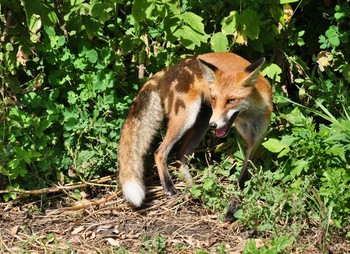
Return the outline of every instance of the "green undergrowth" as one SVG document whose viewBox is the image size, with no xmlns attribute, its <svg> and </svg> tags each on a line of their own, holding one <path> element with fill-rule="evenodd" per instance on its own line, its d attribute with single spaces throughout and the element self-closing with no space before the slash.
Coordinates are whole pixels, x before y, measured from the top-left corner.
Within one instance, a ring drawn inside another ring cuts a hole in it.
<svg viewBox="0 0 350 254">
<path fill-rule="evenodd" d="M 342 118 L 337 119 L 320 104 L 318 110 L 297 105 L 290 113 L 281 115 L 273 119 L 274 124 L 285 122 L 283 130 L 279 130 L 281 135 L 268 138 L 263 142 L 260 150 L 265 150 L 262 154 L 262 166 L 252 165 L 250 169 L 252 176 L 242 193 L 238 189 L 236 178 L 238 174 L 231 175 L 233 164 L 226 159 L 222 164 L 211 167 L 201 172 L 200 183 L 192 188 L 192 193 L 196 198 L 200 198 L 211 210 L 224 215 L 231 197 L 238 197 L 242 200 L 235 217 L 249 228 L 255 231 L 260 235 L 274 239 L 270 244 L 280 244 L 289 250 L 306 247 L 308 243 L 298 244 L 303 241 L 303 236 L 315 228 L 323 232 L 323 237 L 316 247 L 322 251 L 327 252 L 326 246 L 332 243 L 332 235 L 342 234 L 344 238 L 349 240 L 350 202 L 350 185 L 348 157 L 350 146 L 349 128 L 350 124 L 348 112 L 344 110 Z M 254 251 L 254 243 L 249 242 L 244 253 L 261 253 Z M 238 173 L 240 169 L 241 152 L 239 151 L 235 154 L 238 161 L 235 163 Z M 315 117 L 321 117 L 329 122 L 319 125 L 315 123 Z M 276 154 L 276 158 L 270 161 L 264 160 L 269 153 Z M 234 139 L 228 139 L 232 146 L 237 146 Z M 270 252 L 266 249 L 264 253 L 280 253 L 278 252 Z M 232 154 L 227 156 L 232 161 Z"/>
</svg>

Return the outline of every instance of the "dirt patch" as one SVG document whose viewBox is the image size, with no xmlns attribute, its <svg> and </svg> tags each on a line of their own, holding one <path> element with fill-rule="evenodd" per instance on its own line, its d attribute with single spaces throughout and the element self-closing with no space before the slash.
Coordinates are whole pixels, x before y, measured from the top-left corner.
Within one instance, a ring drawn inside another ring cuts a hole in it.
<svg viewBox="0 0 350 254">
<path fill-rule="evenodd" d="M 248 238 L 255 238 L 258 245 L 264 245 L 262 240 L 252 232 L 248 230 L 239 222 L 229 223 L 223 222 L 218 215 L 213 214 L 201 204 L 192 200 L 189 196 L 182 194 L 175 198 L 169 199 L 158 197 L 148 202 L 149 206 L 137 211 L 131 209 L 122 199 L 120 195 L 115 195 L 114 199 L 97 205 L 95 200 L 85 200 L 75 204 L 62 203 L 68 199 L 61 197 L 55 198 L 45 211 L 39 211 L 40 201 L 23 204 L 13 202 L 0 204 L 0 253 L 115 253 L 118 248 L 123 247 L 131 253 L 140 253 L 141 249 L 144 253 L 155 253 L 161 249 L 166 249 L 165 253 L 194 253 L 199 249 L 212 253 L 216 253 L 218 249 L 223 248 L 229 253 L 242 253 Z M 303 238 L 305 249 L 296 253 L 321 253 L 312 242 L 317 234 L 311 231 Z M 334 253 L 350 253 L 350 243 L 339 238 L 333 245 Z M 105 193 L 105 197 L 110 197 L 114 193 Z"/>
<path fill-rule="evenodd" d="M 193 253 L 197 248 L 215 252 L 218 244 L 226 243 L 226 249 L 233 253 L 240 253 L 244 249 L 245 241 L 244 236 L 237 233 L 240 225 L 224 223 L 215 215 L 210 214 L 203 206 L 192 201 L 185 194 L 173 199 L 158 199 L 153 201 L 151 206 L 135 212 L 119 197 L 115 200 L 95 207 L 90 207 L 83 209 L 66 210 L 61 208 L 48 209 L 44 212 L 38 212 L 35 204 L 27 204 L 21 205 L 12 203 L 0 204 L 0 212 L 1 220 L 0 225 L 2 229 L 0 234 L 1 244 L 1 253 L 17 253 L 27 249 L 31 253 L 50 253 L 54 251 L 71 251 L 78 253 L 104 252 L 123 246 L 131 253 L 138 253 L 142 249 L 147 250 L 147 238 L 151 241 L 159 235 L 165 239 L 167 253 Z"/>
</svg>

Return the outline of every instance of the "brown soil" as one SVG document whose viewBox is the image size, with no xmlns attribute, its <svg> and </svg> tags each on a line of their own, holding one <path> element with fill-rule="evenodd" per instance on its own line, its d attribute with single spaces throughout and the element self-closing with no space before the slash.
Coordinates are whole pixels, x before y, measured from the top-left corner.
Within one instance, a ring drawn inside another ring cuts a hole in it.
<svg viewBox="0 0 350 254">
<path fill-rule="evenodd" d="M 106 193 L 95 199 L 101 201 L 95 201 L 91 198 L 72 204 L 67 196 L 59 196 L 48 200 L 43 208 L 39 209 L 41 204 L 39 200 L 22 204 L 18 202 L 0 203 L 0 253 L 117 253 L 118 248 L 123 247 L 130 253 L 158 253 L 157 251 L 166 249 L 163 253 L 195 253 L 198 249 L 207 251 L 209 253 L 223 253 L 216 251 L 224 246 L 226 253 L 242 253 L 248 239 L 255 239 L 257 246 L 262 246 L 268 242 L 262 235 L 258 236 L 255 232 L 246 229 L 240 222 L 228 223 L 221 220 L 218 215 L 213 214 L 200 203 L 193 201 L 192 197 L 182 194 L 175 198 L 167 199 L 160 197 L 161 191 L 157 189 L 153 194 L 152 200 L 147 200 L 149 206 L 137 211 L 132 210 L 122 199 L 120 194 Z M 304 233 L 297 247 L 291 246 L 290 251 L 294 253 L 320 253 L 322 233 L 319 229 L 311 229 L 308 233 Z M 333 253 L 350 253 L 350 241 L 344 237 L 334 237 L 326 248 Z M 164 248 L 156 243 L 157 238 L 162 240 L 167 244 Z"/>
</svg>

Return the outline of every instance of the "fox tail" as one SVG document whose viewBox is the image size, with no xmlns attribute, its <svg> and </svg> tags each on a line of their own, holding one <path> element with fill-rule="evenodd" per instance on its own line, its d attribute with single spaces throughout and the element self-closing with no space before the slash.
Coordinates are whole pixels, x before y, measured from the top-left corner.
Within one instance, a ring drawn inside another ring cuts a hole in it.
<svg viewBox="0 0 350 254">
<path fill-rule="evenodd" d="M 144 158 L 148 151 L 155 135 L 160 127 L 164 116 L 161 99 L 158 93 L 152 89 L 152 85 L 148 84 L 148 89 L 145 83 L 145 85 L 133 102 L 129 109 L 127 116 L 122 128 L 119 144 L 118 155 L 118 161 L 119 179 L 125 199 L 136 207 L 141 206 L 145 197 L 144 174 Z"/>
</svg>

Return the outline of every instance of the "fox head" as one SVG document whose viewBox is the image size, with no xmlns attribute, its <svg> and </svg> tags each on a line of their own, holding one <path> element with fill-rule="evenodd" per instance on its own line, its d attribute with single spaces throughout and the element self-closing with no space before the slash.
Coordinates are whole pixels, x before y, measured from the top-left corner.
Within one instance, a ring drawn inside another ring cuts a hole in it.
<svg viewBox="0 0 350 254">
<path fill-rule="evenodd" d="M 202 71 L 203 76 L 209 85 L 210 93 L 210 98 L 209 98 L 212 109 L 212 115 L 209 124 L 210 128 L 215 131 L 217 137 L 223 137 L 227 135 L 234 121 L 239 114 L 250 109 L 252 102 L 254 99 L 254 92 L 261 67 L 265 61 L 265 58 L 262 58 L 257 61 L 249 65 L 241 71 L 236 70 L 232 72 L 222 71 L 215 66 L 200 59 L 198 59 L 199 65 Z"/>
</svg>

